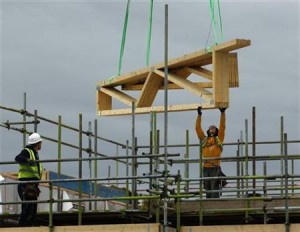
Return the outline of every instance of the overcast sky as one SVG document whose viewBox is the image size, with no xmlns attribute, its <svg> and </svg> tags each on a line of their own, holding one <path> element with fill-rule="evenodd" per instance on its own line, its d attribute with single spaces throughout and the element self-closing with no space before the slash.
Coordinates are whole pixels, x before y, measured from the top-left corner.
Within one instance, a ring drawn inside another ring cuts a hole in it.
<svg viewBox="0 0 300 232">
<path fill-rule="evenodd" d="M 27 92 L 27 106 L 29 111 L 37 110 L 40 115 L 55 120 L 61 114 L 64 122 L 74 126 L 78 126 L 78 114 L 82 112 L 85 130 L 89 121 L 98 120 L 100 136 L 124 143 L 131 138 L 131 116 L 109 117 L 100 117 L 96 115 L 96 104 L 95 95 L 97 82 L 106 80 L 117 73 L 120 45 L 127 1 L 67 0 L 27 1 L 1 0 L 1 83 L 1 105 L 20 109 L 23 105 L 23 93 Z M 224 42 L 237 38 L 251 40 L 251 46 L 238 50 L 240 87 L 230 90 L 230 107 L 227 111 L 227 128 L 225 142 L 235 142 L 245 127 L 245 118 L 251 123 L 252 106 L 256 106 L 257 124 L 257 141 L 280 140 L 280 116 L 284 117 L 285 122 L 284 126 L 289 139 L 300 140 L 299 107 L 299 76 L 299 41 L 300 37 L 299 8 L 299 1 L 221 1 L 222 22 L 224 33 Z M 162 63 L 164 56 L 164 4 L 169 3 L 169 58 L 175 58 L 204 48 L 213 42 L 212 31 L 209 36 L 210 22 L 209 5 L 208 1 L 154 1 L 153 28 L 150 64 Z M 122 73 L 127 73 L 145 67 L 148 24 L 149 1 L 131 1 Z M 168 125 L 168 144 L 185 144 L 185 130 L 190 130 L 190 139 L 193 144 L 198 142 L 194 129 L 196 111 L 188 112 L 170 113 Z M 22 147 L 21 134 L 1 128 L 1 161 L 12 160 Z M 147 145 L 149 139 L 150 119 L 149 115 L 136 115 L 136 133 L 139 145 Z M 194 103 L 198 100 L 186 92 L 169 93 L 169 102 Z M 218 124 L 219 110 L 212 110 L 203 112 L 203 128 L 207 127 L 211 124 Z M 56 145 L 50 142 L 45 142 L 41 157 L 56 158 Z M 55 137 L 58 129 L 44 124 L 39 126 L 39 133 Z M 18 121 L 22 119 L 20 115 L 16 116 L 2 112 L 1 121 Z M 280 150 L 277 145 L 275 150 L 264 147 L 257 149 L 261 156 L 266 151 L 278 154 Z M 162 113 L 158 117 L 158 127 L 163 134 L 164 122 Z M 99 147 L 103 153 L 114 154 L 114 147 Z M 78 142 L 77 134 L 63 137 L 68 141 Z M 299 154 L 299 145 L 291 145 L 290 152 Z M 76 157 L 78 152 L 72 150 L 63 157 Z M 225 151 L 224 155 L 233 156 L 232 150 Z M 160 94 L 158 103 L 163 106 L 163 99 Z M 52 165 L 46 164 L 47 168 L 51 169 Z M 183 158 L 184 150 L 180 151 Z"/>
</svg>

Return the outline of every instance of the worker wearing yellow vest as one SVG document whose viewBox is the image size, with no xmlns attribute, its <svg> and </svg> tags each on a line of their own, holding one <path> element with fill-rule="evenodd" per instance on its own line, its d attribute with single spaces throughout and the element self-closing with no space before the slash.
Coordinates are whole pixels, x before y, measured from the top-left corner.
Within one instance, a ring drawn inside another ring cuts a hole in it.
<svg viewBox="0 0 300 232">
<path fill-rule="evenodd" d="M 225 135 L 225 112 L 226 108 L 220 108 L 220 112 L 221 112 L 219 128 L 214 125 L 209 126 L 207 131 L 207 135 L 203 132 L 201 124 L 202 120 L 202 108 L 199 106 L 197 110 L 198 114 L 195 127 L 198 138 L 202 141 L 202 154 L 204 159 L 202 167 L 203 167 L 203 177 L 215 177 L 224 175 L 220 167 L 220 160 L 214 159 L 209 160 L 209 158 L 220 158 L 223 148 L 223 143 Z M 220 190 L 226 183 L 216 179 L 209 179 L 204 181 L 204 187 L 206 190 L 206 198 L 220 198 L 220 192 L 215 190 Z M 209 192 L 213 190 L 215 192 Z"/>
<path fill-rule="evenodd" d="M 39 161 L 39 156 L 38 152 L 41 148 L 42 144 L 42 140 L 41 136 L 37 133 L 32 133 L 28 138 L 28 143 L 26 147 L 14 158 L 19 164 L 18 180 L 21 182 L 18 185 L 18 192 L 19 196 L 22 201 L 31 200 L 37 200 L 40 191 L 38 187 L 38 183 L 28 183 L 28 181 L 33 181 L 41 179 L 43 170 L 42 165 Z M 37 212 L 37 203 L 28 203 L 22 202 L 22 210 L 19 222 L 19 226 L 32 226 L 34 225 Z"/>
</svg>

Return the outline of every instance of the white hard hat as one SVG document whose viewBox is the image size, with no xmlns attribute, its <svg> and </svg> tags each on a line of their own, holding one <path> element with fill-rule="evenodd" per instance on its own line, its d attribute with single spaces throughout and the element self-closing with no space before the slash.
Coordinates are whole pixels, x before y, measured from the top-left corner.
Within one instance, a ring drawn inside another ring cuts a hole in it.
<svg viewBox="0 0 300 232">
<path fill-rule="evenodd" d="M 28 144 L 30 145 L 35 144 L 42 141 L 42 140 L 41 136 L 37 133 L 32 133 L 28 138 Z"/>
</svg>

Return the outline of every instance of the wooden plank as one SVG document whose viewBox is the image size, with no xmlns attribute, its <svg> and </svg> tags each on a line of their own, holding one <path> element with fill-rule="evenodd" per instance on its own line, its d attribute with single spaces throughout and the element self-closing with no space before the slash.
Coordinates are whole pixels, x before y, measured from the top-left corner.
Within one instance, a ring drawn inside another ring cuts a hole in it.
<svg viewBox="0 0 300 232">
<path fill-rule="evenodd" d="M 175 75 L 181 76 L 181 77 L 186 79 L 187 78 L 192 74 L 190 71 L 184 68 L 182 68 L 178 69 L 172 70 L 172 73 L 177 74 Z"/>
<path fill-rule="evenodd" d="M 1 228 L 0 231 L 3 232 L 49 232 L 49 231 L 48 227 L 14 227 L 12 228 Z"/>
<path fill-rule="evenodd" d="M 127 105 L 131 106 L 133 101 L 134 103 L 136 100 L 136 99 L 122 92 L 121 91 L 114 88 L 108 88 L 102 87 L 100 90 L 100 92 L 102 92 L 122 102 Z"/>
<path fill-rule="evenodd" d="M 173 112 L 186 111 L 195 110 L 199 107 L 197 106 L 202 106 L 203 109 L 212 109 L 219 108 L 214 105 L 215 104 L 205 103 L 193 103 L 191 104 L 168 105 L 167 109 L 168 112 Z M 98 112 L 98 115 L 105 116 L 110 116 L 127 115 L 131 115 L 132 113 L 131 107 L 126 109 L 104 110 Z M 158 113 L 164 112 L 164 106 L 153 106 L 149 107 L 135 108 L 135 114 L 145 114 L 154 111 Z"/>
<path fill-rule="evenodd" d="M 72 226 L 56 226 L 53 228 L 53 232 L 98 232 L 96 231 L 114 232 L 160 232 L 160 224 L 156 224 L 155 223 L 151 224 L 126 224 L 104 225 L 94 225 Z M 50 228 L 46 227 L 16 227 L 12 228 L 1 228 L 1 232 L 48 232 Z"/>
<path fill-rule="evenodd" d="M 250 40 L 240 39 L 235 39 L 224 43 L 213 46 L 212 47 L 212 52 L 217 52 L 215 51 L 222 52 L 229 52 L 238 49 L 248 46 L 250 46 L 251 42 Z"/>
<path fill-rule="evenodd" d="M 238 60 L 237 53 L 229 53 L 229 87 L 239 87 L 239 83 L 238 68 Z"/>
<path fill-rule="evenodd" d="M 103 92 L 99 90 L 97 92 L 97 108 L 98 112 L 100 110 L 111 110 L 112 108 L 112 97 Z"/>
<path fill-rule="evenodd" d="M 204 50 L 197 51 L 193 53 L 188 54 L 168 61 L 168 65 L 169 69 L 176 68 L 184 66 L 191 66 L 191 64 L 194 64 L 203 62 L 203 60 L 210 61 L 208 60 L 212 57 L 211 52 L 207 51 L 207 49 L 202 49 Z M 250 45 L 250 40 L 240 39 L 236 39 L 217 45 L 213 45 L 212 47 L 212 51 L 216 50 L 217 51 L 230 51 L 245 47 Z M 153 66 L 157 69 L 163 68 L 164 67 L 164 63 L 161 64 L 156 66 L 157 65 Z"/>
<path fill-rule="evenodd" d="M 185 89 L 188 90 L 196 95 L 205 99 L 210 98 L 212 94 L 212 93 L 205 89 L 200 87 L 192 82 L 179 76 L 169 73 L 168 76 L 168 80 Z M 157 70 L 154 72 L 163 77 L 164 77 L 164 73 L 162 71 L 158 70 Z"/>
<path fill-rule="evenodd" d="M 273 224 L 255 225 L 251 224 L 253 225 L 238 225 L 218 226 L 184 226 L 181 228 L 181 232 L 252 232 L 256 231 L 263 232 L 285 232 L 285 225 L 283 224 Z"/>
<path fill-rule="evenodd" d="M 143 86 L 142 84 L 135 84 L 133 85 L 127 85 L 123 86 L 122 90 L 131 91 L 135 91 L 142 90 Z M 194 82 L 194 84 L 195 84 L 202 88 L 212 88 L 212 82 Z M 167 90 L 172 90 L 183 89 L 183 88 L 173 83 L 169 83 L 167 87 L 169 89 Z M 164 88 L 164 86 L 162 84 L 159 88 L 159 90 L 163 90 Z"/>
<path fill-rule="evenodd" d="M 97 84 L 97 86 L 102 87 L 113 87 L 125 84 L 132 83 L 139 81 L 144 78 L 145 79 L 147 78 L 148 74 L 151 70 L 151 68 L 147 67 L 136 71 L 128 73 L 123 75 L 117 76 L 108 80 L 102 81 Z"/>
<path fill-rule="evenodd" d="M 186 69 L 192 73 L 193 73 L 200 76 L 205 77 L 207 79 L 212 80 L 212 73 L 211 71 L 204 68 L 195 68 L 188 67 L 184 68 Z"/>
<path fill-rule="evenodd" d="M 291 224 L 290 227 L 290 232 L 299 232 L 300 230 L 300 224 Z"/>
<path fill-rule="evenodd" d="M 112 232 L 160 232 L 160 224 L 120 224 L 118 225 L 99 225 L 67 226 L 55 226 L 53 229 L 54 232 L 91 232 L 99 231 Z M 180 231 L 183 232 L 252 232 L 256 231 L 263 232 L 285 232 L 286 230 L 284 224 L 264 224 L 260 225 L 256 224 L 252 224 L 250 225 L 231 225 L 209 226 L 182 226 Z M 48 232 L 50 228 L 46 227 L 21 227 L 5 228 L 1 228 L 1 232 Z M 300 232 L 300 224 L 295 224 L 291 223 L 289 232 Z"/>
<path fill-rule="evenodd" d="M 55 231 L 54 232 L 82 232 L 94 232 L 98 231 L 113 232 L 157 232 L 161 231 L 159 229 L 160 225 L 156 224 L 152 223 L 154 224 L 125 224 L 105 225 L 94 225 L 88 226 L 90 225 L 78 226 L 63 226 L 55 227 Z"/>
<path fill-rule="evenodd" d="M 213 52 L 213 65 L 214 63 L 213 70 L 213 82 L 214 96 L 215 104 L 220 104 L 224 103 L 228 104 L 229 102 L 229 64 L 228 60 L 230 55 L 226 52 Z"/>
<path fill-rule="evenodd" d="M 153 72 L 150 72 L 148 76 L 146 81 L 144 84 L 136 105 L 136 107 L 150 107 L 152 104 L 155 98 L 160 86 L 162 85 L 163 81 L 163 80 L 160 76 Z"/>
</svg>

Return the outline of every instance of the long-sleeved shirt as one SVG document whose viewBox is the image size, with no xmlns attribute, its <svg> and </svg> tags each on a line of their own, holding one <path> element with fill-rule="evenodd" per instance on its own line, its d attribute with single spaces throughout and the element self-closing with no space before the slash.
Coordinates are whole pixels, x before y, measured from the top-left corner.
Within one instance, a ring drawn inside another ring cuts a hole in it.
<svg viewBox="0 0 300 232">
<path fill-rule="evenodd" d="M 196 119 L 196 123 L 195 128 L 198 138 L 202 140 L 207 139 L 205 144 L 206 144 L 202 149 L 203 158 L 218 158 L 220 157 L 222 152 L 222 148 L 219 146 L 217 141 L 216 136 L 208 137 L 205 134 L 202 129 L 201 123 L 202 119 L 201 115 L 198 115 Z M 226 118 L 225 116 L 225 112 L 221 112 L 219 127 L 218 131 L 218 135 L 217 135 L 222 145 L 225 137 L 225 122 Z M 209 168 L 211 167 L 220 166 L 220 160 L 205 160 L 203 164 L 203 167 Z"/>
</svg>

